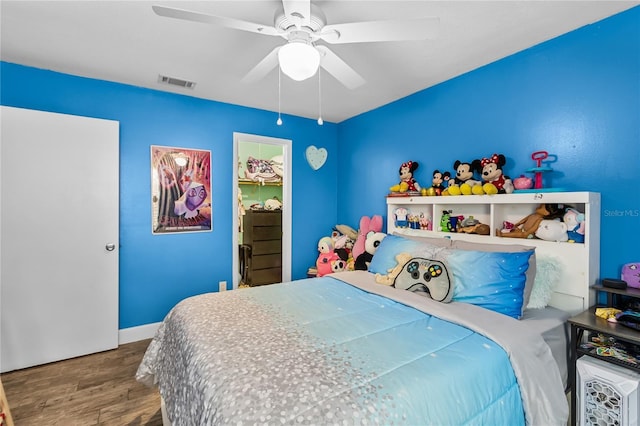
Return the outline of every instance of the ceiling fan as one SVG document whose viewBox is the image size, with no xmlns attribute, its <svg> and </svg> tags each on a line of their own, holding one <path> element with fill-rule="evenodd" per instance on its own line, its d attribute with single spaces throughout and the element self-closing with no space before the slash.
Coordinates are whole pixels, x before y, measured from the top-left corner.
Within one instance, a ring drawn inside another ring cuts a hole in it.
<svg viewBox="0 0 640 426">
<path fill-rule="evenodd" d="M 155 5 L 151 6 L 155 13 L 160 16 L 210 24 L 270 36 L 277 36 L 288 40 L 286 44 L 276 47 L 263 58 L 242 80 L 248 83 L 258 81 L 279 65 L 283 73 L 295 80 L 302 81 L 316 74 L 319 65 L 349 89 L 354 89 L 364 84 L 365 80 L 352 68 L 325 45 L 317 42 L 321 41 L 331 44 L 416 40 L 421 40 L 436 37 L 440 18 L 433 17 L 331 24 L 326 24 L 326 19 L 320 8 L 309 0 L 282 0 L 282 5 L 276 12 L 273 26 L 170 7 Z"/>
</svg>

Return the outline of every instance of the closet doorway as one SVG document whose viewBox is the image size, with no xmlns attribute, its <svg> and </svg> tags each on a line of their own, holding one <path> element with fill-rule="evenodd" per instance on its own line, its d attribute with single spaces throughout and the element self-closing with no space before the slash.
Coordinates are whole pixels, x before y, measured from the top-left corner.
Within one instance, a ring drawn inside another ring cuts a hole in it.
<svg viewBox="0 0 640 426">
<path fill-rule="evenodd" d="M 291 162 L 292 144 L 291 140 L 234 132 L 233 141 L 234 174 L 233 183 L 233 227 L 234 231 L 233 246 L 233 289 L 237 289 L 249 273 L 250 286 L 291 280 Z M 252 232 L 254 225 L 259 226 L 260 237 L 255 242 Z"/>
</svg>

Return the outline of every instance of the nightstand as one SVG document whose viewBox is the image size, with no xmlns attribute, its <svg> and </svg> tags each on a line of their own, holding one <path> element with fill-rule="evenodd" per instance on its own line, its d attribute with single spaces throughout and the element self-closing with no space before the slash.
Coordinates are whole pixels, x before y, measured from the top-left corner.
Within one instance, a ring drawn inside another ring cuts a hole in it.
<svg viewBox="0 0 640 426">
<path fill-rule="evenodd" d="M 595 350 L 581 347 L 584 342 L 584 332 L 600 333 L 607 337 L 612 337 L 624 343 L 640 346 L 640 332 L 625 326 L 610 322 L 595 315 L 595 307 L 592 307 L 568 320 L 571 327 L 571 338 L 569 376 L 569 383 L 571 391 L 571 418 L 572 424 L 576 424 L 577 410 L 576 401 L 577 384 L 576 363 L 579 357 L 586 355 L 599 359 L 608 363 L 615 364 L 640 373 L 640 363 L 635 364 L 610 356 L 602 356 L 597 354 Z M 597 285 L 593 287 L 598 294 L 602 292 L 607 293 L 607 301 L 606 306 L 616 306 L 621 295 L 640 299 L 640 289 L 630 288 L 623 290 L 613 289 Z"/>
</svg>

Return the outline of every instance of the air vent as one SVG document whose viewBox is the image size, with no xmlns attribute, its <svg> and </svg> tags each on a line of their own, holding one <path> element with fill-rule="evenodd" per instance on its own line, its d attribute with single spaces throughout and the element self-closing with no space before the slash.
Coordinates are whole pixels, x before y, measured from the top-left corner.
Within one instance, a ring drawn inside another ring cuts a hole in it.
<svg viewBox="0 0 640 426">
<path fill-rule="evenodd" d="M 167 76 L 159 75 L 158 78 L 158 82 L 163 84 L 172 85 L 184 88 L 191 89 L 195 87 L 196 83 L 194 82 L 176 78 Z"/>
</svg>

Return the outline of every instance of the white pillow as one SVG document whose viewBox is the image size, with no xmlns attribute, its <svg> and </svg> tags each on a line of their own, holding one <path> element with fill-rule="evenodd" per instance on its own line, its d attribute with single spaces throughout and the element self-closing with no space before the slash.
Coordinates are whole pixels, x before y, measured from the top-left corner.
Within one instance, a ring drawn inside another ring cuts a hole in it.
<svg viewBox="0 0 640 426">
<path fill-rule="evenodd" d="M 554 257 L 542 256 L 539 255 L 536 263 L 536 272 L 533 286 L 527 306 L 528 309 L 538 309 L 545 308 L 548 304 L 552 294 L 559 280 L 561 271 L 560 263 Z"/>
</svg>

